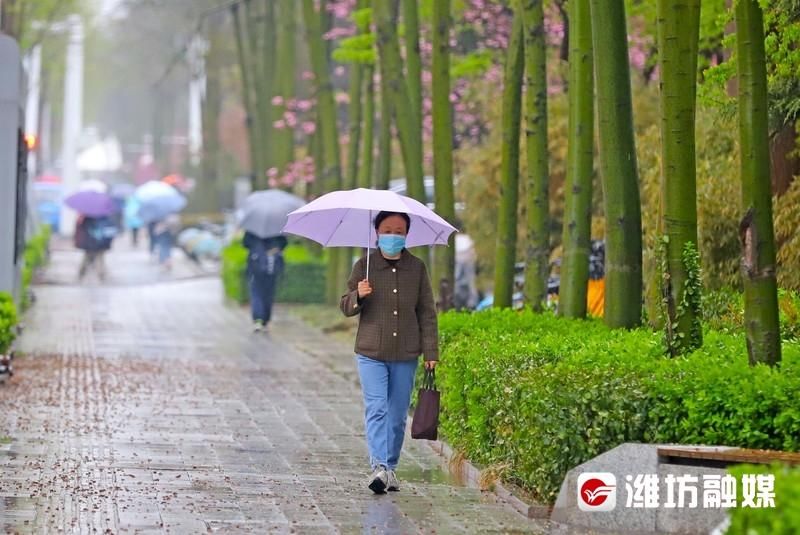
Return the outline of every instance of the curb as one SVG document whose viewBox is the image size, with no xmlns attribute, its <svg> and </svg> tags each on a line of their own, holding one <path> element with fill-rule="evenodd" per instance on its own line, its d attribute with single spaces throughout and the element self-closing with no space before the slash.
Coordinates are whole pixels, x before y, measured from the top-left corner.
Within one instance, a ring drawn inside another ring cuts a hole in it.
<svg viewBox="0 0 800 535">
<path fill-rule="evenodd" d="M 515 509 L 519 513 L 530 519 L 549 520 L 553 506 L 536 503 L 528 503 L 517 496 L 497 480 L 493 485 L 492 492 Z M 461 478 L 471 487 L 482 489 L 480 483 L 481 471 L 466 459 L 459 462 L 460 470 L 455 470 L 450 462 L 455 455 L 454 450 L 445 442 L 439 440 L 435 441 L 425 441 L 430 448 L 447 462 L 450 471 Z"/>
</svg>

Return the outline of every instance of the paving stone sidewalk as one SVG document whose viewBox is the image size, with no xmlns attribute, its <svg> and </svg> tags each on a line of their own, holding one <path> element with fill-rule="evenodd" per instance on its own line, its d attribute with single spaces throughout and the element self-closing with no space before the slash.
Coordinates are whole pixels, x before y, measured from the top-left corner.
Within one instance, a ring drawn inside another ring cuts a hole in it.
<svg viewBox="0 0 800 535">
<path fill-rule="evenodd" d="M 161 273 L 143 251 L 115 250 L 108 256 L 110 279 L 79 284 L 69 275 L 76 273 L 79 256 L 66 248 L 57 248 L 28 315 L 20 347 L 27 355 L 15 361 L 15 376 L 0 387 L 0 531 L 17 533 L 94 532 L 200 533 L 210 531 L 233 533 L 542 533 L 547 526 L 525 519 L 490 494 L 462 486 L 441 468 L 441 460 L 420 442 L 407 440 L 399 472 L 404 485 L 400 493 L 374 496 L 365 488 L 366 462 L 361 401 L 350 348 L 293 318 L 280 306 L 270 335 L 250 333 L 246 310 L 224 304 L 220 282 L 178 262 L 172 274 Z"/>
</svg>

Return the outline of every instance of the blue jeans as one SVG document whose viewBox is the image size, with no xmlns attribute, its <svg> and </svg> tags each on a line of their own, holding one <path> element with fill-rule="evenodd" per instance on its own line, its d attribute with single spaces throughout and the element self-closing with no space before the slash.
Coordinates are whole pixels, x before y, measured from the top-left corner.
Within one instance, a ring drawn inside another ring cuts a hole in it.
<svg viewBox="0 0 800 535">
<path fill-rule="evenodd" d="M 406 420 L 419 359 L 405 361 L 387 362 L 381 361 L 357 354 L 356 358 L 365 406 L 365 423 L 370 462 L 373 469 L 382 464 L 393 471 L 397 466 L 405 434 Z"/>
<path fill-rule="evenodd" d="M 259 275 L 251 274 L 249 277 L 249 283 L 250 297 L 252 318 L 255 322 L 259 320 L 266 324 L 270 321 L 274 299 L 277 280 L 277 275 Z"/>
<path fill-rule="evenodd" d="M 171 250 L 173 246 L 173 235 L 169 232 L 164 232 L 156 236 L 156 242 L 158 251 L 159 263 L 163 264 L 167 262 L 171 255 Z"/>
</svg>

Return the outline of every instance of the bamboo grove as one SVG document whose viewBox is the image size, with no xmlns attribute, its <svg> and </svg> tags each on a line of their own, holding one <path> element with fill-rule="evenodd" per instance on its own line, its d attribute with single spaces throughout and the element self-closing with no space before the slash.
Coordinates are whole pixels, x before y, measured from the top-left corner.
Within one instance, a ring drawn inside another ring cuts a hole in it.
<svg viewBox="0 0 800 535">
<path fill-rule="evenodd" d="M 605 226 L 605 278 L 604 321 L 613 328 L 635 328 L 643 318 L 643 252 L 642 219 L 629 61 L 629 3 L 624 0 L 510 0 L 498 2 L 513 19 L 504 54 L 501 121 L 500 183 L 495 256 L 494 307 L 511 307 L 514 299 L 516 262 L 524 262 L 523 301 L 536 311 L 545 309 L 551 250 L 550 159 L 548 140 L 548 61 L 544 12 L 555 1 L 569 23 L 562 47 L 567 58 L 568 128 L 558 313 L 570 317 L 586 317 L 595 164 L 598 172 Z M 307 193 L 318 195 L 335 189 L 361 187 L 387 188 L 394 167 L 392 147 L 398 147 L 408 195 L 426 203 L 425 171 L 433 172 L 435 209 L 444 217 L 455 222 L 454 111 L 451 96 L 453 29 L 459 2 L 432 0 L 353 0 L 351 13 L 356 33 L 334 44 L 326 36 L 334 29 L 328 0 L 243 0 L 231 3 L 230 16 L 237 50 L 250 150 L 250 171 L 255 188 L 266 188 L 269 169 L 285 170 L 295 150 L 290 130 L 275 128 L 295 90 L 296 32 L 303 32 L 313 73 L 314 127 L 308 151 L 313 157 L 317 174 Z M 695 133 L 701 0 L 656 0 L 651 30 L 656 36 L 653 69 L 658 71 L 661 157 L 661 175 L 656 282 L 668 353 L 678 355 L 702 345 L 699 304 L 698 239 Z M 727 9 L 734 10 L 742 197 L 740 201 L 741 275 L 744 288 L 747 344 L 751 363 L 780 361 L 775 249 L 772 220 L 763 13 L 759 0 L 737 0 Z M 430 257 L 435 287 L 445 288 L 455 279 L 453 243 Z M 329 300 L 334 300 L 352 260 L 352 253 L 333 254 L 328 268 Z M 346 110 L 337 104 L 330 72 L 342 65 L 348 69 Z M 524 205 L 526 237 L 523 258 L 517 258 L 518 213 Z M 430 115 L 432 161 L 426 162 L 423 122 Z M 422 33 L 433 39 L 429 61 L 420 51 Z M 520 158 L 526 158 L 525 196 L 521 199 Z M 450 307 L 446 289 L 439 297 L 442 309 Z M 423 95 L 430 93 L 430 109 L 425 111 Z"/>
</svg>

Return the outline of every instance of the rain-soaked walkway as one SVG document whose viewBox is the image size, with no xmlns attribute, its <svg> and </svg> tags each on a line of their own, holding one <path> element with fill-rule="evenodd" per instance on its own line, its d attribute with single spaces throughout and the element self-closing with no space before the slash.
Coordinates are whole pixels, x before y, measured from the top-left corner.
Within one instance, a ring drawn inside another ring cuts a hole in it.
<svg viewBox="0 0 800 535">
<path fill-rule="evenodd" d="M 56 246 L 51 263 L 36 291 L 37 302 L 28 314 L 21 349 L 28 355 L 15 361 L 15 376 L 0 387 L 0 530 L 7 532 L 146 532 L 193 533 L 217 530 L 221 532 L 380 533 L 538 532 L 543 530 L 489 495 L 457 484 L 441 469 L 441 461 L 423 444 L 407 440 L 399 474 L 404 484 L 400 493 L 375 496 L 365 488 L 366 462 L 361 404 L 351 354 L 346 346 L 291 317 L 279 307 L 272 335 L 250 334 L 246 311 L 223 304 L 220 282 L 181 260 L 171 274 L 161 273 L 142 252 L 122 247 L 110 255 L 108 281 L 76 284 L 78 253 Z"/>
</svg>

